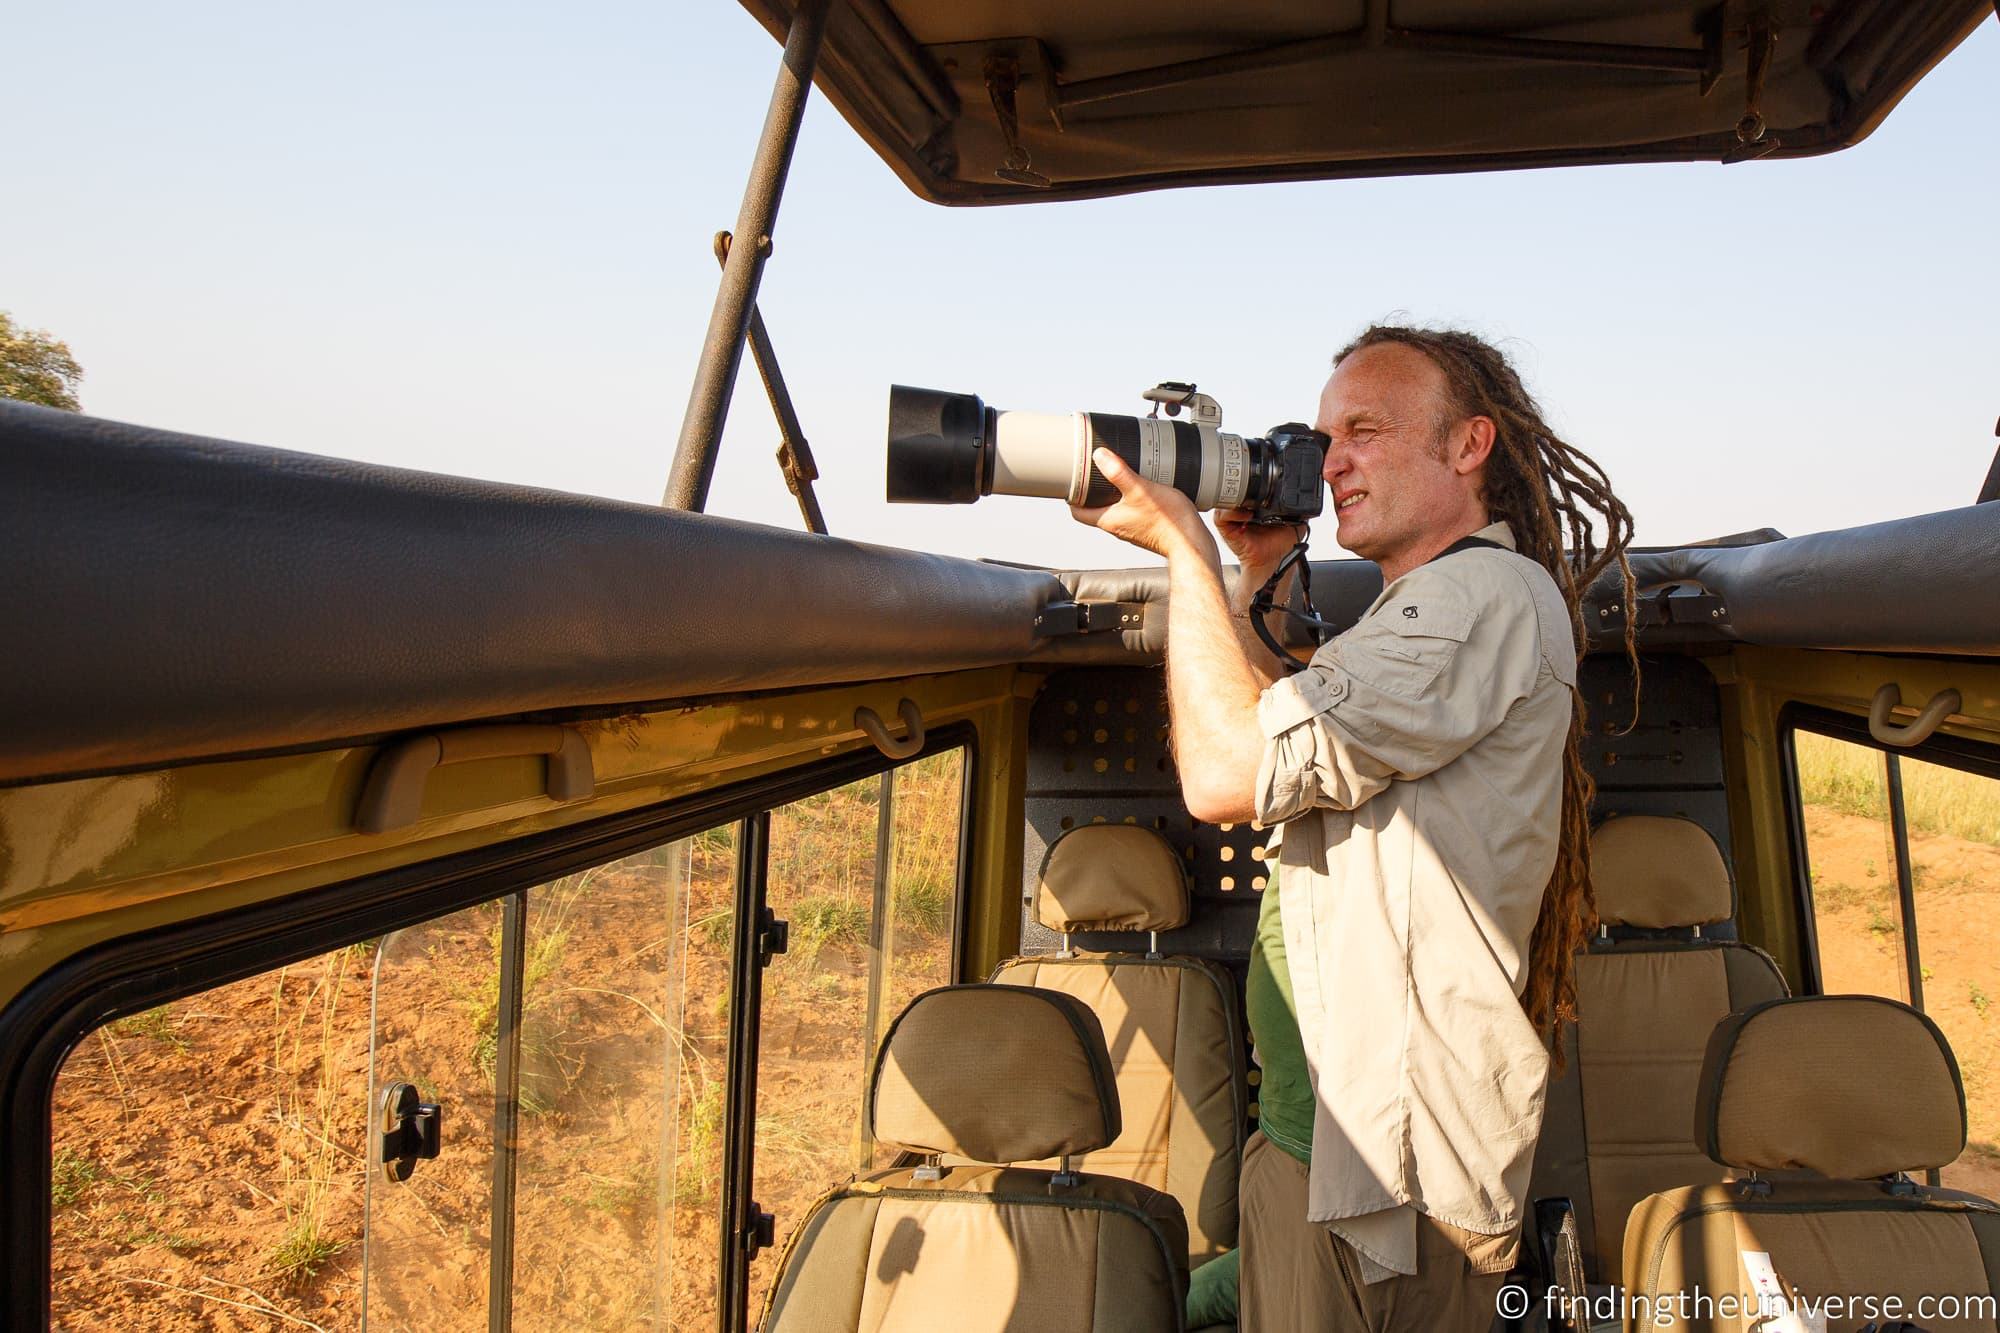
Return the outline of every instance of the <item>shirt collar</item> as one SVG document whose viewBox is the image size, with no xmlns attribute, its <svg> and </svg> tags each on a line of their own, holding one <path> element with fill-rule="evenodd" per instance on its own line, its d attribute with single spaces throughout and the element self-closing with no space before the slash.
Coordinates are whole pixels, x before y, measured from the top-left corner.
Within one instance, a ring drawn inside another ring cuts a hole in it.
<svg viewBox="0 0 2000 1333">
<path fill-rule="evenodd" d="M 1506 521 L 1502 520 L 1490 524 L 1474 532 L 1471 536 L 1498 544 L 1511 551 L 1518 551 L 1518 545 L 1509 525 Z"/>
</svg>

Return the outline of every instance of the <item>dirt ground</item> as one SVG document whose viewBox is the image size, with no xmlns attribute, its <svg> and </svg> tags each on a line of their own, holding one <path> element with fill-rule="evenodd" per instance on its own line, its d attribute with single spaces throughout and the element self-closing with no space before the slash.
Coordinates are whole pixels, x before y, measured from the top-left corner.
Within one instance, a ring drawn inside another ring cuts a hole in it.
<svg viewBox="0 0 2000 1333">
<path fill-rule="evenodd" d="M 1966 1155 L 1942 1172 L 1944 1184 L 2000 1199 L 2000 1015 L 1992 1006 L 2000 996 L 2000 846 L 1944 835 L 1913 834 L 1910 843 L 1924 1008 L 1944 1032 L 1956 1056 L 1966 1088 L 1969 1131 Z M 1824 988 L 1830 993 L 1870 993 L 1908 1000 L 1894 853 L 1886 821 L 1807 806 L 1806 825 Z"/>
<path fill-rule="evenodd" d="M 374 1181 L 368 1324 L 377 1329 L 485 1329 L 494 1162 L 492 1128 L 500 909 L 489 904 L 390 937 L 379 954 L 360 946 L 166 1006 L 96 1032 L 68 1060 L 55 1092 L 53 1326 L 65 1330 L 342 1330 L 362 1327 L 371 982 L 380 967 L 374 1018 L 380 1079 L 404 1078 L 444 1106 L 444 1152 L 401 1184 Z M 513 1296 L 516 1329 L 712 1329 L 733 893 L 730 840 L 712 835 L 532 891 L 528 913 Z M 794 918 L 794 948 L 767 971 L 755 1198 L 779 1218 L 779 1244 L 818 1194 L 868 1160 L 859 1136 L 869 970 L 866 927 L 875 807 L 835 801 L 821 815 L 774 829 L 772 907 Z M 891 928 L 883 1014 L 948 978 L 949 935 L 898 919 Z M 778 1263 L 770 1252 L 753 1269 L 753 1312 Z M 674 879 L 687 885 L 678 922 L 659 911 Z M 815 835 L 843 840 L 838 856 L 805 845 Z"/>
</svg>

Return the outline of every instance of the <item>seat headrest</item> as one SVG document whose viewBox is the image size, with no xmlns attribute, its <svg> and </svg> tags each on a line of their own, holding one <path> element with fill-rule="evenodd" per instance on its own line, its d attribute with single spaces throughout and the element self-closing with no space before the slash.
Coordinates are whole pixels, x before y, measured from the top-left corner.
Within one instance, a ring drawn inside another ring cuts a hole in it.
<svg viewBox="0 0 2000 1333">
<path fill-rule="evenodd" d="M 1695 1110 L 1695 1141 L 1719 1164 L 1754 1170 L 1810 1169 L 1834 1179 L 1864 1179 L 1943 1166 L 1957 1159 L 1966 1143 L 1966 1110 L 1958 1066 L 1942 1033 L 1928 1017 L 1902 1003 L 1869 995 L 1779 998 L 1731 1015 L 1714 1028 L 1706 1049 Z"/>
<path fill-rule="evenodd" d="M 1101 1024 L 1090 1008 L 1072 997 L 1046 990 L 993 983 L 936 988 L 915 998 L 894 1021 L 876 1057 L 870 1100 L 871 1129 L 876 1139 L 922 1153 L 948 1153 L 991 1165 L 1085 1153 L 1110 1144 L 1121 1132 L 1119 1097 Z"/>
<path fill-rule="evenodd" d="M 1733 885 L 1730 870 L 1713 838 L 1701 826 L 1686 818 L 1623 814 L 1606 820 L 1591 835 L 1591 878 L 1602 923 L 1651 928 L 1699 926 L 1733 917 Z"/>
<path fill-rule="evenodd" d="M 1049 848 L 1043 860 L 1036 899 L 1036 919 L 1047 928 L 1062 932 L 1100 930 L 1127 931 L 1166 931 L 1185 924 L 1189 914 L 1188 870 L 1170 843 L 1154 831 L 1137 825 L 1084 824 L 1061 835 Z"/>
</svg>

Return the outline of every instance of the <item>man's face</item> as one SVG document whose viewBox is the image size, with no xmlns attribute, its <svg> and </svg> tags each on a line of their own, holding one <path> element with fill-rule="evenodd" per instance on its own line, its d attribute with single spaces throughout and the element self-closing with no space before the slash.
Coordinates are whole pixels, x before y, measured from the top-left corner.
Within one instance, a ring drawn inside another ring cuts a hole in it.
<svg viewBox="0 0 2000 1333">
<path fill-rule="evenodd" d="M 1316 427 L 1331 439 L 1323 471 L 1337 519 L 1339 544 L 1356 555 L 1382 563 L 1428 541 L 1441 526 L 1457 524 L 1465 511 L 1471 483 L 1447 462 L 1438 426 L 1446 388 L 1442 372 L 1422 352 L 1397 344 L 1378 344 L 1357 351 L 1341 361 L 1322 391 Z"/>
</svg>

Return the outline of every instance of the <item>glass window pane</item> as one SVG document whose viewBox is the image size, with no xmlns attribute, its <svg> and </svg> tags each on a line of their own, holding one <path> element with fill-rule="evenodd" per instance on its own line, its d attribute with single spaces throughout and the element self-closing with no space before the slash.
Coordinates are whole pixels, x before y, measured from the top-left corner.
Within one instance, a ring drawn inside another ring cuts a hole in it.
<svg viewBox="0 0 2000 1333">
<path fill-rule="evenodd" d="M 712 1302 L 712 1292 L 699 1290 L 701 1263 L 714 1264 L 713 1225 L 703 1237 L 701 1204 L 687 1200 L 696 1221 L 691 1253 L 670 1257 L 680 1170 L 670 1146 L 682 1058 L 678 945 L 685 929 L 675 906 L 688 875 L 688 843 L 682 842 L 574 875 L 531 891 L 525 932 L 512 1327 L 520 1333 L 541 1330 L 666 1329 L 677 1307 L 676 1281 L 687 1282 L 687 1303 Z"/>
<path fill-rule="evenodd" d="M 359 1328 L 371 949 L 337 950 L 104 1025 L 78 1044 L 59 1072 L 53 1095 L 52 1176 L 52 1327 L 64 1330 L 284 1326 L 286 1318 L 334 1330 Z"/>
<path fill-rule="evenodd" d="M 1895 852 L 1888 813 L 1884 755 L 1871 748 L 1799 730 L 1794 739 L 1806 839 L 1806 855 L 1823 993 L 1868 993 L 1908 1001 Z"/>
<path fill-rule="evenodd" d="M 1958 1060 L 1967 1093 L 1968 1148 L 1959 1161 L 1943 1171 L 1944 1184 L 1994 1197 L 2000 1186 L 2000 1010 L 2000 824 L 2000 780 L 1903 757 L 1900 762 L 1909 830 L 1924 1008 L 1945 1034 Z"/>
<path fill-rule="evenodd" d="M 790 925 L 790 948 L 766 970 L 760 1031 L 753 1199 L 775 1218 L 779 1248 L 819 1193 L 888 1156 L 865 1138 L 863 1098 L 878 1036 L 904 1003 L 925 989 L 949 983 L 963 779 L 963 751 L 952 751 L 773 810 L 767 904 Z M 777 1270 L 777 1249 L 752 1264 L 748 1307 L 754 1320 Z M 878 860 L 879 832 L 888 829 L 887 855 Z"/>
<path fill-rule="evenodd" d="M 52 1287 L 55 1328 L 363 1327 L 386 1330 L 485 1327 L 491 1277 L 506 910 L 496 901 L 188 998 L 99 1028 L 71 1053 L 54 1087 Z M 727 830 L 624 859 L 527 891 L 524 930 L 513 1310 L 516 1329 L 713 1328 L 733 841 Z M 382 1091 L 400 1082 L 442 1107 L 440 1153 L 397 1183 L 368 1168 Z M 703 1000 L 682 1025 L 683 979 Z"/>
<path fill-rule="evenodd" d="M 494 1169 L 513 1120 L 511 1327 L 518 1329 L 665 1329 L 675 1313 L 680 1165 L 675 1135 L 683 1042 L 679 1023 L 690 843 L 681 841 L 531 888 L 526 894 L 388 937 L 377 969 L 375 1107 L 395 1079 L 444 1092 L 444 1152 L 399 1183 L 378 1172 L 370 1177 L 368 1307 L 370 1325 L 391 1328 L 481 1327 L 488 1317 L 491 1258 L 506 1194 Z M 519 957 L 519 1034 L 511 1025 L 507 959 Z M 715 1262 L 713 1224 L 685 1267 Z M 699 1234 L 698 1203 L 684 1223 Z"/>
<path fill-rule="evenodd" d="M 886 979 L 872 1030 L 878 1036 L 916 994 L 951 983 L 952 945 L 964 785 L 964 752 L 956 750 L 910 763 L 893 772 L 890 893 L 893 909 L 883 932 L 883 946 L 876 964 Z M 874 1054 L 872 1040 L 863 1055 L 863 1083 Z"/>
<path fill-rule="evenodd" d="M 359 1137 L 366 1138 L 367 1108 L 393 1083 L 413 1084 L 422 1100 L 441 1106 L 440 1154 L 435 1160 L 419 1162 L 406 1181 L 392 1184 L 373 1172 L 364 1174 L 367 1193 L 366 1301 L 369 1326 L 393 1330 L 484 1325 L 490 1293 L 494 1089 L 492 1077 L 500 975 L 501 906 L 489 902 L 391 934 L 381 940 L 372 974 L 373 1042 L 366 1085 L 374 1090 L 360 1111 Z M 366 1032 L 367 1009 L 358 1014 Z"/>
<path fill-rule="evenodd" d="M 678 1005 L 680 1033 L 673 1055 L 675 1086 L 673 1209 L 669 1277 L 673 1287 L 670 1329 L 709 1333 L 716 1328 L 724 1131 L 727 1105 L 725 1076 L 731 1009 L 730 975 L 735 926 L 736 826 L 730 825 L 700 833 L 685 842 L 685 885 L 679 916 L 673 979 L 681 995 Z"/>
</svg>

